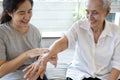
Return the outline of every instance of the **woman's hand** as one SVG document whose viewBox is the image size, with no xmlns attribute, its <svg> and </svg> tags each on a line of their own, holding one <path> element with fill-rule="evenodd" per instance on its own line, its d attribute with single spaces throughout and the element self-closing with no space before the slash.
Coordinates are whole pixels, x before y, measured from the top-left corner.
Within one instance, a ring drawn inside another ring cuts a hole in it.
<svg viewBox="0 0 120 80">
<path fill-rule="evenodd" d="M 46 48 L 37 48 L 30 50 L 24 53 L 28 56 L 26 57 L 33 58 L 39 56 L 45 53 L 49 52 L 50 51 Z"/>
</svg>

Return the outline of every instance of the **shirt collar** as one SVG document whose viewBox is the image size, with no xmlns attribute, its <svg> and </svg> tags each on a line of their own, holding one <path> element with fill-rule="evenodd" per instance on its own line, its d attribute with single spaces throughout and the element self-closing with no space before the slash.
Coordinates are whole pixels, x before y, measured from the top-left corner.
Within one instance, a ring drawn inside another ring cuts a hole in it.
<svg viewBox="0 0 120 80">
<path fill-rule="evenodd" d="M 82 20 L 81 20 L 79 25 L 80 25 L 81 28 L 88 31 L 90 30 L 90 25 L 88 20 L 86 19 Z M 81 26 L 81 24 L 82 24 L 82 25 Z"/>
<path fill-rule="evenodd" d="M 105 26 L 103 31 L 102 34 L 103 37 L 108 36 L 112 37 L 113 35 L 111 27 L 110 22 L 109 23 L 106 19 L 105 21 Z"/>
<path fill-rule="evenodd" d="M 109 23 L 106 19 L 105 22 L 105 26 L 103 31 L 101 35 L 104 36 L 102 37 L 108 36 L 112 37 L 113 35 L 111 28 L 110 21 Z M 80 22 L 84 25 L 80 26 L 80 27 L 85 30 L 90 31 L 91 31 L 90 25 L 87 19 L 83 20 Z"/>
</svg>

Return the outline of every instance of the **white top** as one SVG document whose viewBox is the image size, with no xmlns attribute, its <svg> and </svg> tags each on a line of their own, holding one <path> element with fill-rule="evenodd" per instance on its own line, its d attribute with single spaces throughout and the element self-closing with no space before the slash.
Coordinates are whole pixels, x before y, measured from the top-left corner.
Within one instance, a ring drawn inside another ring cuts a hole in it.
<svg viewBox="0 0 120 80">
<path fill-rule="evenodd" d="M 112 67 L 117 69 L 120 70 L 120 28 L 117 26 L 111 23 L 106 21 L 105 28 L 101 35 L 100 35 L 97 45 L 94 41 L 94 39 L 92 31 L 87 20 L 81 20 L 83 21 L 78 21 L 74 24 L 73 25 L 71 29 L 65 34 L 67 36 L 68 40 L 68 47 L 74 46 L 76 44 L 75 54 L 73 58 L 73 60 L 71 64 L 68 68 L 67 72 L 66 77 L 69 77 L 73 79 L 74 80 L 81 80 L 85 77 L 97 77 L 103 80 L 108 80 L 108 77 L 111 71 Z"/>
</svg>

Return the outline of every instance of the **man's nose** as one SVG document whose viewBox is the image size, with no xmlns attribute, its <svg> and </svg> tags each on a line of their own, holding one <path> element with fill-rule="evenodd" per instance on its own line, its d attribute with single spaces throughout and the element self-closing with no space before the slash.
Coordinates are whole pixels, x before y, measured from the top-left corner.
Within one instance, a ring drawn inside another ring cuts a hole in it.
<svg viewBox="0 0 120 80">
<path fill-rule="evenodd" d="M 88 13 L 90 14 L 87 14 L 87 17 L 90 21 L 93 17 L 92 13 Z"/>
</svg>

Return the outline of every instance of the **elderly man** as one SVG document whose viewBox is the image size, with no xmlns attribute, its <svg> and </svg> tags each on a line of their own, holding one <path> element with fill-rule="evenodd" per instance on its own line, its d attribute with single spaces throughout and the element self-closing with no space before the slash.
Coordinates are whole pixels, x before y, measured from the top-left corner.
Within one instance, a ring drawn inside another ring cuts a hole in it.
<svg viewBox="0 0 120 80">
<path fill-rule="evenodd" d="M 39 67 L 35 67 L 39 65 L 35 64 L 32 64 L 27 68 L 23 71 L 27 71 L 27 73 L 25 76 L 25 78 L 30 78 L 30 77 L 37 69 L 38 73 L 35 74 L 34 79 L 36 79 L 39 75 L 42 76 L 45 71 L 47 62 L 51 56 L 55 55 L 64 50 L 72 46 L 75 46 L 76 49 L 75 54 L 73 58 L 73 60 L 66 73 L 66 80 L 117 80 L 119 79 L 120 69 L 120 28 L 114 24 L 109 22 L 105 20 L 106 18 L 109 14 L 111 9 L 110 7 L 111 1 L 109 0 L 87 0 L 86 3 L 86 13 L 87 11 L 86 17 L 87 19 L 77 21 L 77 22 L 72 25 L 72 26 L 65 35 L 54 43 L 50 48 L 50 52 L 46 54 L 43 58 L 35 62 L 40 64 L 40 66 Z M 65 56 L 68 57 L 70 56 Z"/>
</svg>

